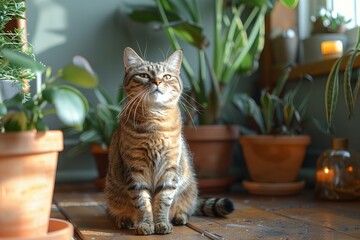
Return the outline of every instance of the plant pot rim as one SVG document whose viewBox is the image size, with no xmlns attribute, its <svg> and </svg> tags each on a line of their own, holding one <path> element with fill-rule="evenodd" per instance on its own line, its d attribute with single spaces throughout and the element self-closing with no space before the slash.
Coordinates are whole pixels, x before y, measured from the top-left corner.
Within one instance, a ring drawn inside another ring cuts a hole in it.
<svg viewBox="0 0 360 240">
<path fill-rule="evenodd" d="M 310 135 L 241 135 L 240 138 L 240 142 L 241 144 L 245 144 L 250 142 L 265 143 L 267 142 L 272 143 L 280 143 L 287 144 L 285 143 L 291 144 L 295 142 L 297 142 L 305 144 L 309 144 L 311 140 L 311 139 Z"/>
<path fill-rule="evenodd" d="M 50 152 L 54 151 L 59 152 L 63 150 L 63 132 L 60 130 L 54 130 L 40 131 L 32 130 L 30 131 L 8 132 L 4 133 L 0 133 L 0 155 L 19 155 L 31 153 Z"/>
<path fill-rule="evenodd" d="M 183 130 L 185 136 L 187 140 L 191 139 L 193 141 L 199 140 L 201 141 L 205 140 L 209 141 L 218 140 L 234 140 L 238 139 L 239 135 L 239 126 L 235 125 L 200 125 L 198 126 L 185 126 Z"/>
<path fill-rule="evenodd" d="M 91 152 L 96 153 L 108 153 L 109 149 L 109 146 L 107 146 L 104 148 L 102 147 L 98 144 L 92 144 L 91 147 Z"/>
</svg>

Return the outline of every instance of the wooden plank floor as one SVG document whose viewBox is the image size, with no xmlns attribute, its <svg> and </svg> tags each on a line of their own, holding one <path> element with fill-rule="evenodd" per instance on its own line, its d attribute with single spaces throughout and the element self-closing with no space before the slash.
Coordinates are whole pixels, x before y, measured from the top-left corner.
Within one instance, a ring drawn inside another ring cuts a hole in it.
<svg viewBox="0 0 360 240">
<path fill-rule="evenodd" d="M 264 197 L 254 196 L 244 193 L 235 194 L 233 193 L 225 194 L 234 201 L 236 210 L 233 214 L 226 218 L 192 217 L 189 223 L 199 231 L 188 226 L 174 227 L 173 233 L 168 235 L 136 236 L 133 231 L 117 229 L 112 220 L 106 214 L 106 208 L 103 193 L 96 191 L 89 185 L 67 185 L 56 187 L 52 217 L 67 219 L 72 222 L 76 230 L 75 239 L 97 239 L 101 240 L 116 239 L 131 239 L 162 240 L 179 239 L 183 240 L 190 239 L 214 239 L 284 239 L 360 239 L 360 201 L 338 202 L 323 201 L 315 200 L 311 190 L 303 190 L 299 195 L 284 197 Z"/>
</svg>

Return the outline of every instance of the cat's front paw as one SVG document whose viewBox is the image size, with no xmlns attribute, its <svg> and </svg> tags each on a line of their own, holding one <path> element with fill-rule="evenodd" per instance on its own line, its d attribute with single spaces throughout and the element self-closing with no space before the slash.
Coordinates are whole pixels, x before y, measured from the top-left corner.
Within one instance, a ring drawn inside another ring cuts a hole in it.
<svg viewBox="0 0 360 240">
<path fill-rule="evenodd" d="M 140 223 L 135 230 L 136 234 L 141 235 L 149 235 L 154 234 L 154 225 L 153 223 L 143 222 L 145 223 Z"/>
<path fill-rule="evenodd" d="M 184 213 L 180 214 L 176 214 L 173 220 L 174 225 L 181 226 L 186 224 L 188 220 L 188 215 Z"/>
<path fill-rule="evenodd" d="M 173 227 L 171 223 L 167 222 L 163 221 L 165 222 L 160 222 L 155 224 L 155 233 L 158 234 L 168 234 L 172 232 Z"/>
</svg>

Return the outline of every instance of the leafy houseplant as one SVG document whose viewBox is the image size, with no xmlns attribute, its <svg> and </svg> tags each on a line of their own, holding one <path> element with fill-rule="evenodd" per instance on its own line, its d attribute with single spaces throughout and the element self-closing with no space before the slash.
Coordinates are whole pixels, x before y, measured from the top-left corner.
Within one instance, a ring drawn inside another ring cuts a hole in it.
<svg viewBox="0 0 360 240">
<path fill-rule="evenodd" d="M 97 79 L 83 68 L 73 64 L 67 66 L 52 76 L 51 70 L 34 61 L 26 55 L 6 49 L 0 52 L 7 62 L 25 69 L 30 69 L 37 74 L 37 92 L 24 103 L 20 93 L 11 98 L 0 102 L 0 181 L 0 188 L 7 193 L 0 195 L 0 211 L 8 217 L 0 219 L 0 237 L 37 237 L 46 235 L 48 228 L 52 197 L 54 185 L 58 152 L 63 149 L 63 135 L 61 131 L 55 130 L 49 130 L 44 121 L 45 116 L 55 113 L 64 124 L 76 127 L 81 127 L 88 109 L 87 99 L 75 88 L 64 83 L 70 83 L 85 87 L 94 87 L 97 83 Z M 74 62 L 84 65 L 84 61 L 75 57 Z M 46 71 L 44 83 L 41 80 L 41 74 Z M 49 104 L 55 108 L 45 108 Z"/>
<path fill-rule="evenodd" d="M 231 100 L 239 79 L 234 77 L 237 73 L 244 74 L 253 71 L 256 67 L 259 56 L 263 48 L 264 40 L 264 19 L 267 12 L 271 10 L 277 0 L 268 1 L 262 0 L 252 1 L 248 0 L 228 1 L 221 0 L 213 1 L 214 7 L 213 31 L 214 35 L 211 42 L 204 34 L 204 29 L 201 19 L 201 12 L 197 1 L 181 0 L 155 0 L 153 5 L 147 6 L 131 5 L 131 12 L 127 14 L 131 19 L 141 22 L 157 22 L 164 31 L 174 49 L 181 49 L 181 44 L 180 40 L 193 46 L 198 51 L 199 71 L 195 71 L 184 56 L 183 59 L 183 69 L 191 87 L 191 95 L 201 113 L 198 117 L 198 124 L 220 124 L 223 107 Z M 286 6 L 294 8 L 297 4 L 298 0 L 281 1 Z M 210 44 L 212 48 L 213 59 L 211 61 L 207 48 Z"/>
<path fill-rule="evenodd" d="M 258 1 L 242 0 L 235 1 L 213 0 L 212 3 L 214 8 L 212 25 L 213 31 L 213 38 L 209 38 L 204 35 L 204 26 L 201 19 L 201 10 L 198 5 L 198 1 L 182 0 L 155 0 L 153 5 L 143 6 L 135 4 L 130 5 L 131 11 L 127 14 L 133 20 L 146 23 L 155 22 L 165 33 L 173 49 L 181 49 L 182 44 L 189 44 L 195 48 L 198 58 L 198 68 L 196 72 L 184 55 L 182 64 L 183 70 L 191 88 L 186 101 L 194 106 L 196 110 L 189 114 L 194 124 L 207 126 L 185 127 L 184 134 L 194 155 L 194 162 L 201 192 L 207 191 L 208 187 L 217 191 L 224 185 L 228 186 L 234 180 L 230 178 L 228 171 L 231 164 L 234 143 L 238 138 L 238 129 L 234 126 L 218 126 L 223 122 L 222 117 L 226 104 L 230 103 L 234 92 L 240 78 L 235 77 L 238 73 L 243 74 L 251 72 L 256 68 L 258 59 L 263 48 L 264 40 L 264 21 L 266 13 L 272 8 L 277 1 L 256 0 Z M 287 6 L 296 7 L 297 0 L 280 1 Z M 192 123 L 189 119 L 185 123 Z M 211 51 L 208 46 L 212 47 Z"/>
<path fill-rule="evenodd" d="M 297 105 L 295 99 L 300 86 L 286 92 L 283 96 L 281 95 L 291 69 L 286 69 L 284 73 L 278 81 L 272 91 L 266 89 L 262 91 L 259 105 L 252 98 L 245 94 L 236 94 L 234 98 L 234 104 L 238 110 L 253 120 L 255 131 L 251 131 L 244 127 L 241 128 L 244 132 L 258 135 L 246 135 L 240 136 L 240 143 L 242 147 L 245 160 L 247 166 L 252 180 L 256 183 L 294 183 L 295 190 L 297 190 L 298 184 L 294 182 L 305 156 L 306 148 L 310 141 L 310 137 L 303 134 L 302 124 L 306 106 L 307 98 L 303 98 L 301 104 Z M 252 191 L 251 186 L 249 182 L 244 182 Z"/>
<path fill-rule="evenodd" d="M 95 159 L 98 174 L 98 178 L 95 179 L 95 183 L 101 190 L 104 186 L 108 165 L 108 149 L 113 133 L 117 129 L 119 122 L 118 116 L 121 111 L 121 107 L 116 104 L 123 99 L 123 89 L 119 88 L 117 97 L 117 101 L 113 101 L 111 97 L 101 85 L 98 85 L 94 90 L 98 102 L 94 105 L 90 103 L 89 110 L 87 114 L 81 130 L 80 131 L 75 129 L 75 134 L 78 135 L 79 144 L 70 151 L 72 155 L 80 153 L 82 151 L 91 147 L 91 151 Z M 73 128 L 70 128 L 70 134 L 74 134 Z"/>
</svg>

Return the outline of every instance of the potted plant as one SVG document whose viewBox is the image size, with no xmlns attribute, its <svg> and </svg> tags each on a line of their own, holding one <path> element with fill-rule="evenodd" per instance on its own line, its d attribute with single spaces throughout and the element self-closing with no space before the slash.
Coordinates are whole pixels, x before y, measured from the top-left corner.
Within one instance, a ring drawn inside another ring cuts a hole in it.
<svg viewBox="0 0 360 240">
<path fill-rule="evenodd" d="M 195 168 L 199 179 L 200 191 L 204 192 L 207 188 L 202 188 L 203 183 L 209 187 L 218 184 L 213 181 L 209 182 L 207 178 L 216 178 L 228 186 L 231 180 L 227 177 L 232 158 L 232 147 L 238 137 L 238 128 L 234 126 L 223 126 L 224 108 L 231 100 L 236 87 L 240 79 L 237 74 L 244 74 L 254 71 L 257 65 L 257 61 L 263 48 L 264 39 L 264 21 L 266 13 L 270 10 L 277 1 L 231 1 L 217 0 L 212 1 L 214 8 L 212 25 L 214 35 L 211 42 L 204 34 L 204 30 L 201 19 L 201 12 L 197 1 L 156 0 L 153 5 L 142 6 L 133 4 L 128 15 L 132 20 L 143 22 L 156 22 L 166 34 L 173 49 L 181 49 L 182 43 L 187 43 L 196 48 L 199 64 L 196 72 L 184 55 L 182 66 L 191 89 L 184 101 L 195 106 L 196 111 L 191 111 L 190 116 L 186 121 L 188 125 L 192 122 L 197 127 L 185 127 L 184 133 L 194 157 Z M 280 1 L 287 6 L 292 7 L 296 6 L 298 0 Z M 225 143 L 224 148 L 218 147 L 217 138 Z M 212 49 L 212 60 L 208 47 L 211 43 Z M 218 153 L 214 152 L 215 149 L 221 149 Z M 202 139 L 208 135 L 209 139 Z M 200 151 L 196 148 L 201 146 Z M 204 140 L 205 145 L 201 144 Z"/>
<path fill-rule="evenodd" d="M 317 16 L 312 16 L 311 19 L 313 23 L 313 32 L 314 34 L 319 33 L 345 33 L 346 29 L 346 24 L 350 22 L 352 20 L 346 18 L 342 15 L 322 8 Z"/>
<path fill-rule="evenodd" d="M 118 116 L 121 111 L 121 108 L 118 103 L 123 99 L 123 89 L 119 88 L 116 101 L 114 101 L 104 87 L 99 84 L 93 89 L 97 100 L 97 104 L 89 104 L 89 110 L 86 116 L 83 124 L 81 130 L 72 128 L 67 129 L 68 134 L 73 135 L 77 135 L 79 142 L 74 148 L 70 150 L 69 154 L 74 155 L 78 154 L 86 149 L 90 148 L 96 164 L 98 175 L 94 182 L 100 189 L 104 189 L 106 175 L 108 166 L 108 149 L 113 133 L 117 129 L 119 122 L 119 118 Z"/>
<path fill-rule="evenodd" d="M 284 73 L 277 82 L 273 90 L 262 89 L 259 104 L 252 98 L 246 94 L 239 93 L 234 96 L 234 104 L 241 113 L 249 117 L 252 121 L 252 129 L 242 126 L 242 132 L 250 135 L 240 135 L 240 141 L 246 165 L 252 181 L 244 181 L 244 187 L 253 193 L 270 194 L 287 194 L 298 191 L 305 184 L 302 182 L 295 182 L 300 168 L 303 162 L 308 144 L 310 143 L 310 136 L 304 134 L 302 125 L 304 120 L 305 107 L 307 102 L 307 97 L 303 98 L 300 104 L 296 104 L 296 93 L 298 92 L 300 85 L 294 89 L 288 90 L 285 94 L 281 95 L 291 69 L 287 68 Z"/>
<path fill-rule="evenodd" d="M 50 68 L 34 61 L 26 55 L 6 49 L 1 49 L 1 54 L 8 64 L 19 66 L 24 69 L 30 69 L 37 74 L 37 92 L 24 102 L 22 94 L 17 94 L 13 97 L 0 102 L 0 188 L 2 193 L 0 197 L 0 212 L 6 217 L 0 218 L 0 237 L 35 237 L 47 235 L 57 163 L 57 155 L 63 148 L 63 133 L 58 130 L 49 130 L 44 120 L 45 116 L 55 113 L 64 124 L 74 127 L 81 127 L 88 109 L 88 103 L 85 97 L 75 88 L 66 83 L 75 84 L 82 87 L 94 87 L 97 83 L 97 78 L 81 67 L 72 63 L 52 76 Z M 44 81 L 40 80 L 42 72 L 46 72 Z M 73 59 L 78 64 L 85 64 L 77 58 Z"/>
</svg>

